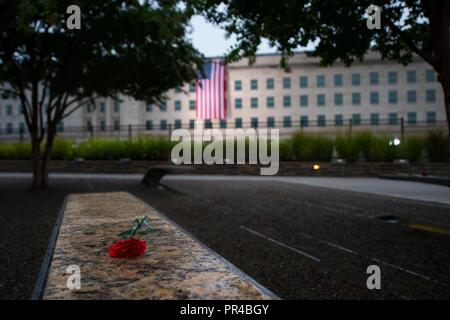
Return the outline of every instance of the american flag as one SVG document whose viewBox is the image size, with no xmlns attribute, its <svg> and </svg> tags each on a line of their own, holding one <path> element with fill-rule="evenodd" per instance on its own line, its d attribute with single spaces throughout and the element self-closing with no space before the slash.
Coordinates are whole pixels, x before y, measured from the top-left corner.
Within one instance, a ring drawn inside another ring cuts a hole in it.
<svg viewBox="0 0 450 320">
<path fill-rule="evenodd" d="M 220 61 L 213 61 L 209 62 L 206 62 L 203 67 L 203 72 L 198 72 L 196 83 L 196 111 L 197 119 L 226 119 L 226 106 L 227 102 L 226 95 L 227 88 L 226 73 L 226 66 Z"/>
</svg>

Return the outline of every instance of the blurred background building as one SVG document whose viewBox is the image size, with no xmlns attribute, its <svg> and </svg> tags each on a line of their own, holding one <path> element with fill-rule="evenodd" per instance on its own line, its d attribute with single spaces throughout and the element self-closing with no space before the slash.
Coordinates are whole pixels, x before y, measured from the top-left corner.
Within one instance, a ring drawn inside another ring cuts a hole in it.
<svg viewBox="0 0 450 320">
<path fill-rule="evenodd" d="M 350 67 L 337 63 L 330 67 L 321 67 L 318 59 L 309 57 L 304 53 L 297 53 L 290 60 L 290 72 L 280 69 L 280 56 L 275 54 L 258 55 L 255 63 L 250 66 L 247 59 L 228 65 L 228 103 L 226 120 L 206 120 L 196 124 L 209 128 L 279 128 L 282 136 L 298 131 L 332 134 L 361 130 L 388 133 L 414 133 L 432 130 L 447 130 L 443 93 L 433 68 L 416 56 L 407 67 L 392 61 L 382 60 L 377 53 L 368 54 L 363 62 L 356 62 Z M 93 136 L 129 137 L 139 135 L 166 135 L 176 128 L 194 129 L 196 122 L 196 108 L 195 83 L 190 83 L 167 92 L 167 99 L 162 104 L 150 104 L 120 95 L 120 101 L 112 99 L 98 100 L 95 105 L 90 104 L 80 109 L 62 122 L 59 128 L 59 135 L 81 139 Z M 0 103 L 0 140 L 12 140 L 26 138 L 26 129 L 19 100 L 3 99 Z"/>
</svg>

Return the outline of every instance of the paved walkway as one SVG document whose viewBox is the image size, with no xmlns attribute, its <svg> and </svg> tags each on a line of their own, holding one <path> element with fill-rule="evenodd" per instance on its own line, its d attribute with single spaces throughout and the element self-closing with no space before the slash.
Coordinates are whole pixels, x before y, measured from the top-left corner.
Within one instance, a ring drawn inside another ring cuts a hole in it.
<svg viewBox="0 0 450 320">
<path fill-rule="evenodd" d="M 191 180 L 198 181 L 202 180 L 209 181 L 248 181 L 281 182 L 306 185 L 365 193 L 381 195 L 418 201 L 436 203 L 450 205 L 450 188 L 443 186 L 417 182 L 389 180 L 375 178 L 333 177 L 271 177 L 249 176 L 233 176 L 211 175 L 168 175 L 163 180 Z M 51 178 L 78 179 L 82 178 L 91 179 L 117 179 L 138 180 L 142 179 L 142 174 L 78 174 L 64 173 L 62 174 L 50 174 Z M 30 173 L 0 173 L 0 178 L 24 178 L 31 177 Z"/>
<path fill-rule="evenodd" d="M 401 198 L 418 201 L 437 203 L 450 205 L 450 188 L 442 186 L 416 182 L 387 180 L 375 178 L 353 178 L 331 177 L 258 177 L 236 176 L 208 176 L 200 175 L 178 176 L 172 175 L 163 179 L 178 180 L 213 180 L 258 181 L 275 181 L 298 184 L 308 185 L 318 187 L 328 188 L 388 196 L 396 198 Z"/>
</svg>

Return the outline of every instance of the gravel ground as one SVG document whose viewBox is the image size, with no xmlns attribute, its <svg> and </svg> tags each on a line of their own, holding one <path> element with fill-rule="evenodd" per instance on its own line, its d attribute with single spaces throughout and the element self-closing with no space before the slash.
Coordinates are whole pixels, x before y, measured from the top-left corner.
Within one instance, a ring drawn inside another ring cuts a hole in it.
<svg viewBox="0 0 450 320">
<path fill-rule="evenodd" d="M 450 299 L 450 275 L 447 270 L 450 262 L 450 219 L 450 207 L 351 192 L 277 182 L 272 183 L 252 181 L 190 181 L 171 179 L 164 182 L 166 188 L 150 189 L 140 186 L 137 179 L 95 179 L 91 178 L 71 179 L 53 178 L 51 188 L 45 191 L 35 192 L 28 190 L 29 178 L 0 178 L 0 299 L 28 299 L 31 294 L 57 213 L 66 194 L 80 192 L 129 191 L 167 215 L 207 245 L 284 299 Z M 370 291 L 366 288 L 367 266 L 379 264 L 382 271 L 382 290 Z M 393 224 L 378 217 L 394 215 L 399 222 Z"/>
</svg>

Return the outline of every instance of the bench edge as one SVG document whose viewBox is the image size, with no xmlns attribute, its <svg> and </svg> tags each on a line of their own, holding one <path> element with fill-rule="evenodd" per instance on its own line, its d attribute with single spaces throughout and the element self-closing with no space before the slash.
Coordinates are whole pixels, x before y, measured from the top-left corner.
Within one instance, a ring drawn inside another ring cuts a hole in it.
<svg viewBox="0 0 450 320">
<path fill-rule="evenodd" d="M 65 210 L 68 200 L 69 195 L 66 195 L 56 218 L 56 220 L 50 236 L 49 242 L 42 262 L 40 270 L 37 277 L 31 297 L 31 300 L 41 300 L 46 286 L 47 279 L 53 256 L 60 229 L 63 219 Z"/>
</svg>

